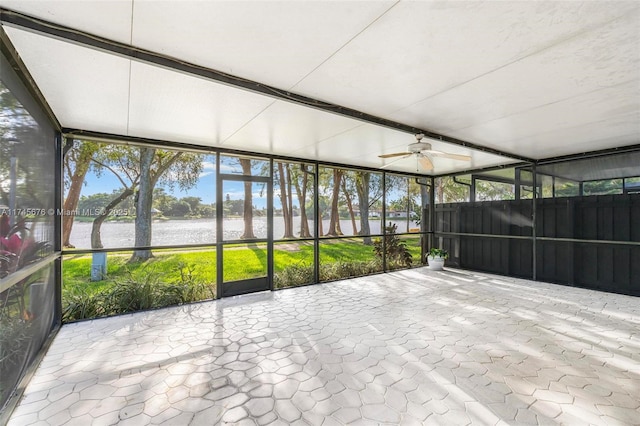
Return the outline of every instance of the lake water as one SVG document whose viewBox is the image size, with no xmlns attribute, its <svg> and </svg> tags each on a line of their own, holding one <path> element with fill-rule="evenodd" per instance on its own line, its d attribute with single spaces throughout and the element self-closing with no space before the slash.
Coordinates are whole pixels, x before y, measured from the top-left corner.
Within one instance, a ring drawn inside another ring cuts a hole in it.
<svg viewBox="0 0 640 426">
<path fill-rule="evenodd" d="M 216 224 L 214 219 L 191 219 L 189 220 L 174 220 L 154 221 L 152 227 L 152 245 L 157 246 L 187 244 L 214 244 L 216 240 Z M 102 242 L 105 248 L 133 247 L 134 243 L 134 223 L 104 222 L 101 228 Z M 79 249 L 88 249 L 92 247 L 90 242 L 92 223 L 88 222 L 75 222 L 70 238 L 70 243 Z M 225 219 L 223 225 L 225 240 L 239 239 L 243 232 L 244 222 L 240 217 L 239 218 Z M 254 222 L 254 233 L 259 238 L 267 238 L 267 217 L 255 217 Z M 284 222 L 282 217 L 274 217 L 274 239 L 281 239 L 284 233 Z M 340 220 L 341 230 L 346 235 L 353 235 L 353 228 L 350 220 Z M 370 220 L 371 234 L 380 234 L 380 220 Z M 407 220 L 392 221 L 398 225 L 398 232 L 407 232 Z M 299 236 L 300 217 L 294 217 L 294 234 Z M 328 229 L 329 220 L 323 220 L 323 227 L 324 233 Z M 415 228 L 419 227 L 413 222 L 409 222 L 409 228 Z M 313 222 L 309 221 L 310 226 L 313 226 Z M 359 230 L 359 221 L 356 222 Z"/>
</svg>

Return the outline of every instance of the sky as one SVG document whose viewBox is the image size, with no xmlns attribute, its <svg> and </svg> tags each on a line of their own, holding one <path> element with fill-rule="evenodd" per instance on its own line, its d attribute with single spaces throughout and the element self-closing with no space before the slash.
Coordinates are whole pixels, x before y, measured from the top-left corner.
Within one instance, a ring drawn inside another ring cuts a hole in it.
<svg viewBox="0 0 640 426">
<path fill-rule="evenodd" d="M 195 186 L 185 191 L 181 190 L 176 184 L 172 189 L 165 185 L 158 185 L 158 187 L 163 187 L 167 193 L 177 198 L 181 198 L 189 196 L 201 197 L 203 204 L 210 204 L 215 203 L 215 193 L 216 187 L 215 174 L 215 164 L 211 162 L 203 162 L 203 169 Z M 82 190 L 82 195 L 88 196 L 98 193 L 111 193 L 113 190 L 122 188 L 122 185 L 117 177 L 109 171 L 105 171 L 98 177 L 91 169 L 87 174 L 85 180 L 85 184 Z M 242 199 L 244 196 L 244 187 L 242 182 L 232 181 L 224 181 L 223 200 L 228 193 L 231 199 Z M 253 193 L 253 205 L 260 209 L 266 207 L 266 188 L 260 195 L 262 184 L 254 184 Z M 228 173 L 236 172 L 236 168 L 222 165 L 221 170 Z M 274 203 L 276 208 L 280 208 L 279 201 L 275 196 Z"/>
<path fill-rule="evenodd" d="M 181 190 L 177 184 L 172 188 L 166 185 L 156 185 L 164 188 L 166 193 L 178 198 L 193 196 L 201 198 L 203 204 L 215 204 L 216 178 L 215 156 L 211 155 L 206 157 L 203 163 L 203 168 L 195 185 L 187 190 Z M 105 169 L 99 177 L 91 168 L 87 174 L 82 192 L 84 196 L 100 193 L 111 193 L 115 190 L 122 188 L 120 181 L 112 172 Z M 223 185 L 223 201 L 228 194 L 231 199 L 244 199 L 244 182 L 225 180 Z M 253 183 L 253 205 L 259 209 L 266 208 L 267 201 L 266 190 L 263 183 Z M 221 172 L 228 174 L 242 174 L 239 165 L 227 164 L 221 164 Z M 279 196 L 279 188 L 274 187 L 274 209 L 281 209 L 281 204 Z M 265 165 L 258 162 L 253 173 L 259 176 L 260 168 Z M 391 191 L 393 199 L 400 196 L 399 191 L 395 188 Z M 293 195 L 293 204 L 299 206 L 294 190 Z"/>
</svg>

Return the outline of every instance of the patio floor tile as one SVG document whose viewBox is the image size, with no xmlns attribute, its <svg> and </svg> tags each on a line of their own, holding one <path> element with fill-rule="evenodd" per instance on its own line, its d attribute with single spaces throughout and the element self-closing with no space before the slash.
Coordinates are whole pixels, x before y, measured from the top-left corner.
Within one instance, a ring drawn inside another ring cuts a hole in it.
<svg viewBox="0 0 640 426">
<path fill-rule="evenodd" d="M 52 425 L 149 424 L 185 425 L 210 424 L 433 424 L 634 424 L 640 417 L 640 298 L 451 269 L 439 272 L 421 268 L 276 292 L 255 294 L 215 301 L 65 325 L 60 330 L 9 422 L 9 426 L 32 424 Z"/>
</svg>

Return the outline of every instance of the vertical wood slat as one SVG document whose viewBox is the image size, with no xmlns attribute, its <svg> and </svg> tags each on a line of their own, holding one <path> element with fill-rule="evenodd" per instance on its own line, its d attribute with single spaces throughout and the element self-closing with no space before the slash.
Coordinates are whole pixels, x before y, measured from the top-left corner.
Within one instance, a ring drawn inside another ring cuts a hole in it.
<svg viewBox="0 0 640 426">
<path fill-rule="evenodd" d="M 568 234 L 568 238 L 576 238 L 576 231 L 575 226 L 576 222 L 575 217 L 575 201 L 571 198 L 567 199 L 566 215 Z M 572 243 L 568 243 L 568 253 L 567 258 L 568 262 L 567 269 L 568 274 L 567 279 L 567 283 L 570 285 L 575 285 L 576 282 L 575 277 L 575 243 L 571 242 Z"/>
<path fill-rule="evenodd" d="M 539 278 L 552 282 L 628 294 L 640 295 L 640 247 L 551 241 L 539 241 L 537 253 L 543 264 L 538 267 Z M 615 241 L 640 241 L 640 194 L 589 196 L 538 200 L 538 227 L 541 236 L 548 237 L 580 239 L 605 239 Z M 530 225 L 522 219 L 530 216 L 531 200 L 526 200 L 447 204 L 446 209 L 452 223 L 457 224 L 446 231 L 440 224 L 436 228 L 441 231 L 504 235 L 530 235 Z M 456 265 L 464 268 L 515 276 L 529 277 L 531 270 L 531 241 L 473 237 L 446 238 L 452 249 L 459 243 L 459 258 Z M 436 206 L 437 218 L 442 218 L 444 211 L 441 206 Z"/>
<path fill-rule="evenodd" d="M 630 226 L 629 224 L 630 231 L 629 233 L 631 241 L 640 241 L 640 196 L 634 195 L 635 196 L 628 195 L 631 199 L 630 216 Z"/>
</svg>

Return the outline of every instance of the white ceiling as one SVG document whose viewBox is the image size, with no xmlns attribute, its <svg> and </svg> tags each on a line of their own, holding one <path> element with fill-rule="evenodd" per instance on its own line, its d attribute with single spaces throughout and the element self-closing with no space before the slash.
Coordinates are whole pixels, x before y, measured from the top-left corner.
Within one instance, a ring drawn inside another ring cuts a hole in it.
<svg viewBox="0 0 640 426">
<path fill-rule="evenodd" d="M 64 1 L 0 0 L 0 6 L 73 28 L 327 102 L 513 154 L 538 159 L 640 143 L 640 1 L 487 1 L 210 1 L 162 0 Z M 378 158 L 379 154 L 406 150 L 412 135 L 303 106 L 73 44 L 4 25 L 6 31 L 63 127 L 71 128 L 366 166 L 380 167 L 392 161 Z M 433 140 L 433 149 L 473 156 L 470 162 L 434 158 L 436 174 L 515 162 L 507 158 Z M 415 158 L 394 162 L 388 170 L 416 171 Z"/>
</svg>

